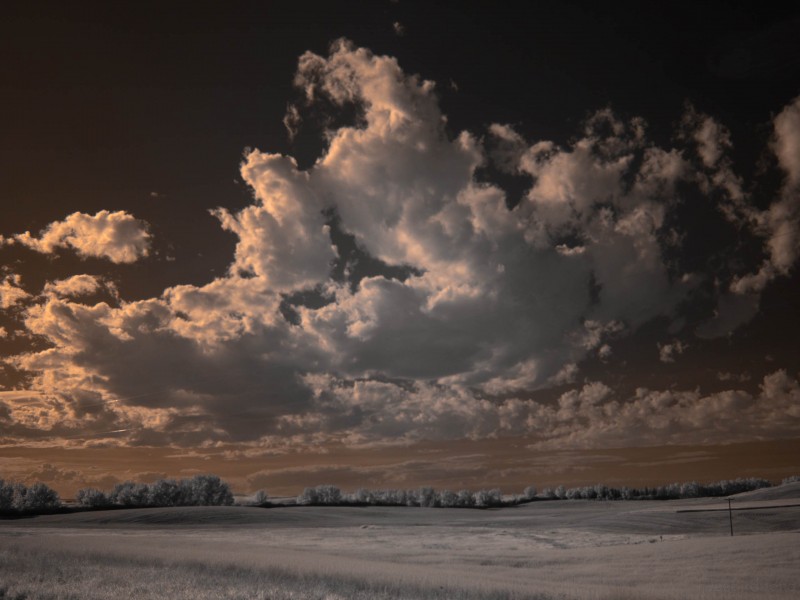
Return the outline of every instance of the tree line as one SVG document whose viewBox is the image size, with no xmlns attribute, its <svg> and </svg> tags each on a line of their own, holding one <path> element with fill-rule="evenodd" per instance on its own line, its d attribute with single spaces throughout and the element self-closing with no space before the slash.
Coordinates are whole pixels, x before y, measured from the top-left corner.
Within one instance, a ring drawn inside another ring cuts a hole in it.
<svg viewBox="0 0 800 600">
<path fill-rule="evenodd" d="M 230 486 L 215 475 L 206 474 L 195 476 L 189 479 L 160 479 L 150 484 L 128 481 L 116 484 L 108 494 L 96 488 L 82 488 L 76 494 L 76 501 L 79 506 L 98 508 L 117 506 L 130 507 L 210 506 L 217 505 L 232 505 L 234 501 Z"/>
<path fill-rule="evenodd" d="M 660 500 L 726 496 L 772 486 L 770 481 L 759 478 L 739 478 L 734 480 L 725 480 L 704 484 L 696 482 L 675 483 L 652 487 L 624 487 L 618 488 L 600 484 L 567 488 L 560 486 L 556 488 L 546 488 L 538 495 L 535 486 L 528 486 L 521 495 L 504 496 L 499 489 L 482 490 L 475 492 L 464 490 L 456 492 L 448 490 L 439 491 L 427 486 L 414 489 L 371 490 L 362 488 L 350 494 L 345 494 L 337 486 L 325 485 L 306 488 L 297 498 L 297 504 L 308 505 L 363 505 L 465 508 L 485 508 L 515 505 L 536 500 Z M 782 483 L 796 482 L 799 478 L 786 478 Z"/>
<path fill-rule="evenodd" d="M 77 491 L 75 500 L 78 506 L 88 508 L 196 506 L 221 505 L 231 505 L 234 501 L 230 486 L 216 475 L 204 474 L 187 479 L 162 479 L 150 484 L 128 481 L 116 484 L 110 492 L 104 492 L 95 488 L 84 488 Z M 34 483 L 30 487 L 20 482 L 7 482 L 0 478 L 0 514 L 18 514 L 50 512 L 65 508 L 57 492 L 43 483 Z"/>
<path fill-rule="evenodd" d="M 296 504 L 311 506 L 398 506 L 454 508 L 487 508 L 509 506 L 539 500 L 660 500 L 726 496 L 772 486 L 770 481 L 760 478 L 740 478 L 703 484 L 694 481 L 651 487 L 613 487 L 602 484 L 588 486 L 545 488 L 540 494 L 533 485 L 527 487 L 522 494 L 506 496 L 497 488 L 474 491 L 437 490 L 427 485 L 414 489 L 387 489 L 373 490 L 361 488 L 351 493 L 344 493 L 335 485 L 320 485 L 306 488 L 296 497 Z M 234 499 L 230 486 L 216 475 L 202 474 L 186 479 L 161 479 L 149 484 L 129 481 L 116 484 L 109 493 L 92 487 L 77 490 L 75 501 L 78 506 L 88 508 L 195 506 L 233 505 Z M 5 481 L 0 477 L 0 514 L 16 514 L 53 512 L 65 508 L 57 492 L 40 481 L 27 487 L 24 483 Z M 269 496 L 263 489 L 255 494 L 250 504 L 269 506 Z M 800 475 L 784 478 L 780 485 L 800 482 Z"/>
</svg>

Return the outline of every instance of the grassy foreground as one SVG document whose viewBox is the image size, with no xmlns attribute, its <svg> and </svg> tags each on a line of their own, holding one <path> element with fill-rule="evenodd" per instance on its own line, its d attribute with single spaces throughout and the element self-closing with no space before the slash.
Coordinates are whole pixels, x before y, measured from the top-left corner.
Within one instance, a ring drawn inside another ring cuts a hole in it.
<svg viewBox="0 0 800 600">
<path fill-rule="evenodd" d="M 224 599 L 273 600 L 397 600 L 416 599 L 451 600 L 552 600 L 557 597 L 542 594 L 522 595 L 504 591 L 481 592 L 442 587 L 416 587 L 403 582 L 392 584 L 371 582 L 335 575 L 309 575 L 276 568 L 257 569 L 205 564 L 193 561 L 167 561 L 161 558 L 147 559 L 106 555 L 94 552 L 79 556 L 69 552 L 38 549 L 7 549 L 0 549 L 0 600 L 105 600 L 111 598 L 129 598 L 133 600 L 220 600 Z"/>
</svg>

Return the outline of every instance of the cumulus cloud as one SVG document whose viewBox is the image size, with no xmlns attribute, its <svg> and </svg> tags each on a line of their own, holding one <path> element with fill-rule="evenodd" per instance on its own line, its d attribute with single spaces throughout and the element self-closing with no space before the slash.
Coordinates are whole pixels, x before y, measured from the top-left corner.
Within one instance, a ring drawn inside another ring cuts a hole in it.
<svg viewBox="0 0 800 600">
<path fill-rule="evenodd" d="M 21 278 L 17 273 L 5 276 L 0 283 L 0 308 L 4 309 L 8 309 L 29 298 L 30 294 L 20 287 L 21 283 Z"/>
<path fill-rule="evenodd" d="M 351 444 L 379 443 L 384 440 L 452 439 L 465 436 L 474 439 L 492 436 L 531 436 L 539 447 L 606 447 L 668 443 L 724 443 L 771 436 L 793 436 L 800 430 L 800 382 L 781 370 L 765 376 L 756 394 L 736 388 L 709 394 L 698 391 L 637 389 L 631 397 L 620 396 L 602 382 L 591 382 L 562 394 L 555 403 L 510 398 L 502 402 L 491 402 L 468 390 L 418 384 L 409 388 L 392 383 L 371 381 L 348 381 L 316 376 L 308 383 L 315 389 L 314 410 L 304 419 L 287 418 L 282 423 L 283 429 L 296 435 L 304 430 L 337 430 L 340 439 Z"/>
<path fill-rule="evenodd" d="M 123 211 L 111 212 L 103 210 L 93 215 L 77 212 L 71 214 L 62 221 L 56 221 L 47 226 L 37 237 L 29 232 L 18 234 L 12 238 L 15 242 L 40 253 L 51 254 L 60 248 L 71 248 L 81 257 L 104 258 L 116 263 L 131 263 L 149 254 L 150 236 L 147 230 L 146 224 Z"/>
<path fill-rule="evenodd" d="M 43 289 L 43 293 L 48 294 L 53 294 L 60 297 L 80 297 L 95 294 L 103 288 L 107 288 L 114 292 L 116 287 L 111 282 L 107 282 L 96 276 L 85 274 L 81 274 L 58 280 L 48 282 Z"/>
<path fill-rule="evenodd" d="M 528 140 L 509 125 L 491 125 L 486 142 L 477 132 L 448 135 L 433 83 L 403 72 L 396 60 L 339 41 L 326 58 L 309 52 L 301 56 L 295 81 L 308 102 L 355 109 L 356 123 L 326 132 L 327 148 L 312 166 L 301 170 L 293 157 L 254 150 L 241 163 L 241 176 L 253 191 L 253 203 L 238 211 L 214 209 L 221 226 L 238 238 L 228 273 L 205 285 L 176 285 L 155 299 L 79 304 L 104 283 L 86 274 L 50 283 L 23 316 L 27 330 L 50 344 L 12 357 L 13 366 L 30 374 L 32 387 L 49 395 L 31 404 L 11 403 L 16 421 L 26 428 L 68 435 L 126 429 L 137 443 L 195 443 L 224 440 L 338 440 L 348 443 L 522 434 L 573 443 L 690 439 L 708 425 L 731 429 L 737 424 L 710 416 L 734 404 L 763 419 L 753 432 L 796 430 L 787 399 L 796 393 L 796 382 L 770 383 L 758 397 L 738 389 L 725 395 L 641 390 L 634 397 L 618 398 L 607 385 L 595 381 L 564 393 L 555 405 L 529 399 L 536 390 L 580 381 L 582 361 L 591 356 L 609 360 L 614 342 L 657 318 L 678 319 L 681 305 L 704 279 L 674 260 L 688 235 L 676 217 L 686 187 L 718 195 L 725 206 L 746 206 L 745 195 L 734 196 L 728 161 L 729 135 L 722 126 L 696 115 L 684 125 L 698 154 L 652 143 L 642 118 L 623 119 L 607 108 L 592 114 L 573 141 Z M 78 213 L 48 227 L 40 236 L 18 235 L 17 242 L 46 253 L 69 245 L 80 254 L 129 263 L 149 253 L 147 227 L 126 213 L 102 211 L 93 217 Z M 731 277 L 721 281 L 720 307 L 727 296 L 755 300 L 707 325 L 704 335 L 721 335 L 756 314 L 759 294 L 731 291 Z M 513 204 L 500 186 L 478 178 L 479 169 L 491 164 L 528 182 L 523 198 Z M 775 146 L 790 189 L 793 160 L 791 113 L 776 120 Z M 348 260 L 354 249 L 379 266 L 368 273 Z M 687 346 L 677 341 L 659 348 L 662 356 L 673 360 Z M 748 224 L 752 210 L 721 210 L 721 220 L 740 213 Z M 290 127 L 302 121 L 301 107 L 292 107 Z"/>
</svg>

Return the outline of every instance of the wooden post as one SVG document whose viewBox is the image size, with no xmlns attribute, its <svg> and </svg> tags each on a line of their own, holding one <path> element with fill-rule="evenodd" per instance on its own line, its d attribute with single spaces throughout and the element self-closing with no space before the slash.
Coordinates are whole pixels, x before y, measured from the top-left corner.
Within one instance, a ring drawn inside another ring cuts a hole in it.
<svg viewBox="0 0 800 600">
<path fill-rule="evenodd" d="M 729 515 L 730 531 L 730 535 L 733 536 L 734 535 L 733 530 L 732 516 L 731 499 L 729 498 L 727 499 L 729 506 Z"/>
</svg>

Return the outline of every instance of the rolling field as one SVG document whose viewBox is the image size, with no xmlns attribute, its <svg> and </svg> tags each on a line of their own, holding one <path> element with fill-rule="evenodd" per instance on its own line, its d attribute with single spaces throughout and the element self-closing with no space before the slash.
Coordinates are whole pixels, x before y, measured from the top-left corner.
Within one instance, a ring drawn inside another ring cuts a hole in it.
<svg viewBox="0 0 800 600">
<path fill-rule="evenodd" d="M 682 599 L 795 598 L 800 585 L 800 507 L 785 507 L 800 502 L 800 486 L 793 484 L 794 490 L 741 496 L 733 505 L 760 509 L 734 511 L 734 538 L 729 535 L 728 511 L 705 511 L 723 506 L 719 499 L 611 502 L 593 501 L 553 501 L 489 510 L 364 507 L 287 507 L 281 508 L 205 507 L 100 511 L 0 521 L 0 598 L 273 598 L 449 598 Z"/>
</svg>

